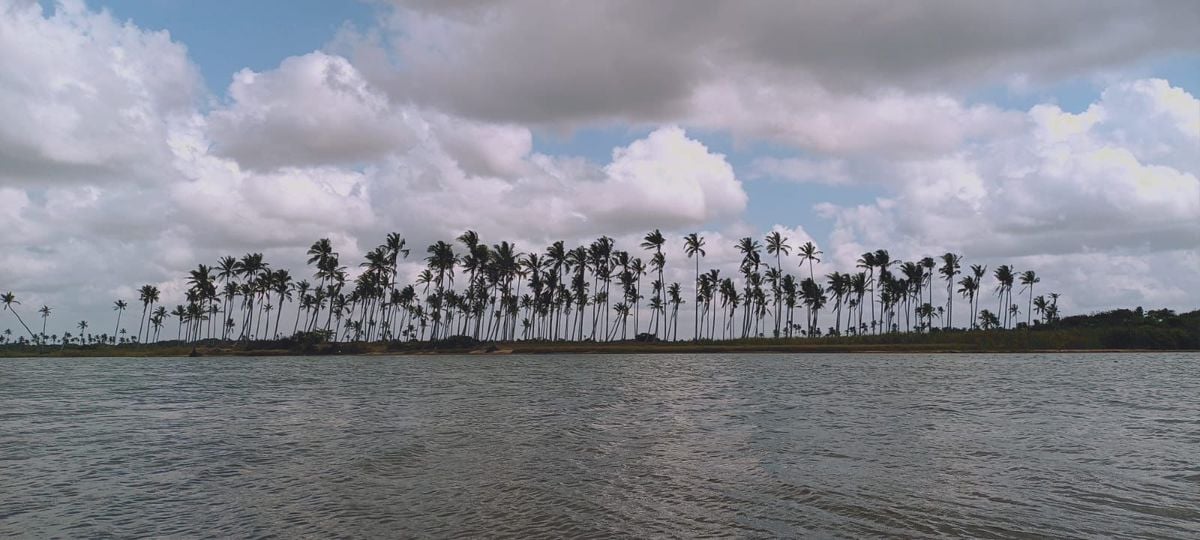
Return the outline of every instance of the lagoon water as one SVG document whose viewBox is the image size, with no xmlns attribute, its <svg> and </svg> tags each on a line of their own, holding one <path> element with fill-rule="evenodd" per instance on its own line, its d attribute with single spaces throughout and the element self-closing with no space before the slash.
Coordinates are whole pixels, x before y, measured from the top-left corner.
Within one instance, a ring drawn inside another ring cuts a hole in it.
<svg viewBox="0 0 1200 540">
<path fill-rule="evenodd" d="M 887 536 L 1200 537 L 1200 354 L 949 355 L 734 355 L 88 359 L 0 359 L 0 536 L 429 537 Z"/>
</svg>

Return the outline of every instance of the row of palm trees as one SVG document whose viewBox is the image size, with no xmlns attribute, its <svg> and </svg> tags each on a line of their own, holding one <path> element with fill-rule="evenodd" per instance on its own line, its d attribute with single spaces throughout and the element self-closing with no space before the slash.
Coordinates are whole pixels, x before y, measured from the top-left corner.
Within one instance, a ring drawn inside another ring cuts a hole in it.
<svg viewBox="0 0 1200 540">
<path fill-rule="evenodd" d="M 527 339 L 556 340 L 679 339 L 679 311 L 687 302 L 693 306 L 693 339 L 717 340 L 756 337 L 812 337 L 953 329 L 955 292 L 967 302 L 971 330 L 1018 327 L 1021 307 L 1012 297 L 1018 283 L 1026 305 L 1024 326 L 1058 318 L 1057 295 L 1033 296 L 1038 274 L 1001 264 L 992 273 L 996 310 L 981 308 L 988 268 L 974 264 L 964 273 L 962 256 L 951 253 L 909 261 L 893 260 L 886 249 L 863 253 L 854 272 L 835 271 L 817 279 L 814 268 L 824 253 L 811 242 L 794 247 L 801 260 L 798 275 L 783 267 L 783 258 L 794 251 L 787 237 L 774 230 L 761 242 L 748 236 L 735 243 L 741 258 L 736 271 L 724 276 L 720 268 L 701 268 L 707 241 L 697 232 L 683 237 L 683 253 L 694 262 L 689 299 L 682 284 L 665 282 L 667 239 L 658 229 L 646 234 L 638 246 L 647 259 L 617 248 L 615 240 L 604 235 L 586 245 L 569 247 L 561 240 L 540 251 L 523 253 L 507 240 L 489 246 L 472 230 L 449 242 L 439 240 L 425 249 L 424 265 L 412 283 L 398 283 L 400 262 L 411 255 L 404 239 L 395 232 L 367 254 L 353 277 L 327 237 L 317 241 L 307 250 L 312 279 L 295 279 L 287 269 L 274 269 L 261 253 L 222 257 L 212 266 L 201 264 L 187 274 L 184 302 L 168 312 L 157 286 L 146 284 L 137 291 L 141 307 L 136 335 L 127 338 L 120 319 L 130 304 L 120 298 L 113 303 L 117 326 L 99 342 L 157 342 L 168 319 L 176 319 L 176 341 L 277 339 L 301 333 L 319 333 L 336 340 L 434 340 L 459 335 L 490 341 Z M 43 333 L 32 332 L 14 307 L 21 303 L 9 292 L 0 298 L 36 343 L 48 342 L 44 327 L 52 308 L 42 306 Z M 944 302 L 935 303 L 934 290 L 944 281 Z M 282 316 L 289 304 L 294 311 L 290 330 Z M 834 317 L 823 331 L 819 323 L 823 311 Z"/>
</svg>

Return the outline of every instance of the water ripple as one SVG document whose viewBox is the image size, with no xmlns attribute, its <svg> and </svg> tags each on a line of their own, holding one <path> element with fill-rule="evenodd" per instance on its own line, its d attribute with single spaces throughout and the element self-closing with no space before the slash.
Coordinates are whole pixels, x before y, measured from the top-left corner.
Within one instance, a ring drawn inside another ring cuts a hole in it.
<svg viewBox="0 0 1200 540">
<path fill-rule="evenodd" d="M 0 359 L 0 537 L 575 537 L 1012 537 L 1017 536 L 1155 538 L 1200 537 L 1200 373 L 1197 354 L 1138 355 L 789 355 L 120 359 Z"/>
</svg>

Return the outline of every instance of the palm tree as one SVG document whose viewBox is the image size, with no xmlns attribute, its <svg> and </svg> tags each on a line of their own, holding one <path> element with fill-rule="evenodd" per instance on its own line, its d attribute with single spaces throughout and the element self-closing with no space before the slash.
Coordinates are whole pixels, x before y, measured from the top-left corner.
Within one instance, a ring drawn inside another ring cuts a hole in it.
<svg viewBox="0 0 1200 540">
<path fill-rule="evenodd" d="M 772 282 L 775 304 L 775 324 L 774 337 L 780 337 L 781 302 L 782 298 L 781 291 L 782 277 L 781 260 L 781 256 L 789 254 L 791 248 L 788 243 L 788 238 L 782 236 L 779 231 L 772 231 L 766 238 L 766 250 L 768 254 L 774 254 L 778 260 L 775 269 L 775 278 Z"/>
<path fill-rule="evenodd" d="M 431 271 L 437 274 L 435 282 L 439 304 L 445 305 L 445 289 L 447 276 L 451 284 L 453 281 L 454 267 L 458 260 L 451 245 L 443 241 L 439 241 L 427 248 L 428 257 L 426 261 Z M 432 335 L 435 339 L 439 334 L 439 329 L 442 319 L 435 314 Z M 450 313 L 447 307 L 446 314 Z"/>
<path fill-rule="evenodd" d="M 188 314 L 183 305 L 177 305 L 170 314 L 176 318 L 178 322 L 177 335 L 177 341 L 182 340 L 182 328 L 187 319 Z"/>
<path fill-rule="evenodd" d="M 1002 316 L 1006 317 L 1005 321 L 1000 325 L 1007 329 L 1007 315 L 1008 311 L 1003 308 L 1008 303 L 1006 299 L 1006 293 L 1010 293 L 1015 277 L 1012 268 L 1008 265 L 1001 265 L 994 271 L 994 276 L 998 283 L 995 290 L 999 298 L 998 310 L 996 316 Z"/>
<path fill-rule="evenodd" d="M 971 297 L 973 303 L 971 307 L 972 311 L 972 321 L 976 328 L 978 328 L 976 312 L 977 312 L 979 297 L 978 291 L 982 286 L 982 282 L 983 278 L 986 274 L 987 266 L 975 264 L 971 266 L 974 287 L 974 291 Z"/>
<path fill-rule="evenodd" d="M 38 312 L 43 320 L 43 324 L 42 328 L 41 335 L 44 341 L 46 334 L 46 326 L 47 320 L 51 314 L 52 309 L 48 305 L 43 305 L 38 311 Z"/>
<path fill-rule="evenodd" d="M 695 287 L 694 322 L 694 340 L 700 340 L 699 308 L 701 293 L 701 284 L 699 268 L 700 258 L 705 256 L 706 252 L 703 248 L 705 244 L 704 238 L 695 233 L 691 233 L 684 238 L 686 256 L 689 258 L 695 258 L 695 279 L 694 283 Z"/>
<path fill-rule="evenodd" d="M 113 309 L 118 312 L 118 314 L 116 322 L 116 326 L 114 330 L 114 337 L 119 333 L 121 315 L 128 306 L 124 300 L 119 299 L 114 302 L 114 306 Z"/>
<path fill-rule="evenodd" d="M 984 309 L 980 311 L 978 318 L 980 327 L 985 330 L 996 329 L 999 325 L 999 318 L 988 310 Z"/>
<path fill-rule="evenodd" d="M 663 266 L 665 266 L 665 258 L 662 254 L 662 248 L 665 243 L 665 239 L 660 230 L 656 229 L 646 234 L 640 247 L 646 250 L 652 250 L 655 252 L 652 258 L 652 266 L 657 266 L 659 287 L 656 291 L 656 297 L 659 307 L 663 305 L 662 291 L 663 273 Z M 653 321 L 657 321 L 657 315 L 658 311 L 656 309 Z M 655 332 L 656 338 L 658 333 L 657 328 L 659 327 L 655 323 Z"/>
<path fill-rule="evenodd" d="M 949 329 L 953 327 L 953 292 L 954 279 L 960 272 L 960 264 L 963 256 L 948 252 L 942 255 L 942 267 L 938 270 L 946 281 L 947 298 L 946 321 L 946 328 Z"/>
<path fill-rule="evenodd" d="M 872 327 L 874 326 L 875 318 L 875 290 L 874 269 L 877 265 L 877 261 L 874 252 L 864 252 L 856 262 L 856 267 L 865 269 L 867 273 L 864 290 L 869 289 L 871 293 L 871 317 Z M 860 315 L 859 320 L 861 328 L 862 309 L 860 304 L 859 310 Z"/>
<path fill-rule="evenodd" d="M 16 305 L 20 305 L 20 303 L 12 292 L 7 292 L 0 296 L 0 300 L 4 305 L 4 309 L 12 312 L 19 322 L 26 330 L 32 339 L 36 340 L 37 339 L 34 334 L 24 322 L 13 306 Z"/>
<path fill-rule="evenodd" d="M 279 329 L 280 319 L 283 312 L 283 308 L 284 302 L 292 300 L 293 281 L 288 270 L 280 269 L 271 273 L 269 279 L 272 290 L 277 296 L 278 309 L 276 311 L 275 332 L 274 336 L 279 334 Z"/>
<path fill-rule="evenodd" d="M 1033 302 L 1033 287 L 1035 284 L 1040 282 L 1040 279 L 1033 270 L 1028 270 L 1020 274 L 1020 282 L 1029 292 L 1029 305 L 1027 315 L 1027 326 L 1032 324 Z"/>
<path fill-rule="evenodd" d="M 1039 314 L 1042 318 L 1044 323 L 1046 315 L 1050 306 L 1045 297 L 1041 295 L 1039 295 L 1031 301 L 1031 310 Z"/>
<path fill-rule="evenodd" d="M 672 307 L 672 311 L 671 322 L 666 333 L 672 336 L 671 341 L 677 340 L 678 320 L 678 312 L 680 305 L 684 303 L 682 299 L 680 285 L 677 283 L 671 283 L 667 289 L 667 294 L 669 298 L 669 303 Z"/>
<path fill-rule="evenodd" d="M 973 276 L 965 276 L 958 281 L 960 287 L 958 291 L 962 296 L 968 300 L 969 306 L 973 306 L 974 304 L 979 287 L 979 281 Z M 972 319 L 970 323 L 971 327 L 977 327 L 977 323 L 974 318 L 974 311 L 972 311 Z"/>
<path fill-rule="evenodd" d="M 835 333 L 841 335 L 841 315 L 845 296 L 849 293 L 851 280 L 849 275 L 848 275 L 836 271 L 826 276 L 828 284 L 827 290 L 834 294 L 836 316 L 835 321 Z"/>
<path fill-rule="evenodd" d="M 143 304 L 143 311 L 139 321 L 139 327 L 138 338 L 139 342 L 143 342 L 142 335 L 142 329 L 145 322 L 146 315 L 151 305 L 159 300 L 159 290 L 154 285 L 146 284 L 139 289 L 139 299 Z"/>
<path fill-rule="evenodd" d="M 810 241 L 808 241 L 800 247 L 798 252 L 801 257 L 801 265 L 803 266 L 804 262 L 807 261 L 810 269 L 810 279 L 815 279 L 813 272 L 813 262 L 821 262 L 819 255 L 824 254 Z"/>
<path fill-rule="evenodd" d="M 165 307 L 160 305 L 156 307 L 151 317 L 151 321 L 155 329 L 154 336 L 154 341 L 157 342 L 159 338 L 159 332 L 165 320 L 169 315 L 167 312 Z"/>
<path fill-rule="evenodd" d="M 877 249 L 874 254 L 875 263 L 879 270 L 879 275 L 876 283 L 880 286 L 876 288 L 882 288 L 891 278 L 889 267 L 898 262 L 892 260 L 888 251 L 884 249 Z M 885 316 L 885 311 L 884 300 L 880 292 L 880 323 Z M 881 323 L 878 328 L 884 328 Z"/>
<path fill-rule="evenodd" d="M 88 327 L 88 323 L 84 320 L 85 321 L 81 321 L 76 325 L 79 329 L 81 334 L 81 338 Z"/>
</svg>

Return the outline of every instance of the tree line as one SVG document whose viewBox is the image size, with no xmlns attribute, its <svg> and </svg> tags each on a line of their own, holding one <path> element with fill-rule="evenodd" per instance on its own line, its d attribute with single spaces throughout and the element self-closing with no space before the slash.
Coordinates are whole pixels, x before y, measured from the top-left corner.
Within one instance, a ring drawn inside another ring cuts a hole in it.
<svg viewBox="0 0 1200 540">
<path fill-rule="evenodd" d="M 778 230 L 761 240 L 746 236 L 735 243 L 742 259 L 732 276 L 703 266 L 707 243 L 698 232 L 685 235 L 682 247 L 694 279 L 687 285 L 664 280 L 667 240 L 659 229 L 646 233 L 635 252 L 618 249 L 613 238 L 602 236 L 588 244 L 570 247 L 560 240 L 539 251 L 521 252 L 509 241 L 488 245 L 473 231 L 425 247 L 422 270 L 411 283 L 399 283 L 399 264 L 411 255 L 404 238 L 393 232 L 366 254 L 353 278 L 328 238 L 318 239 L 307 251 L 310 276 L 297 279 L 286 269 L 273 268 L 261 253 L 221 257 L 214 265 L 200 264 L 187 274 L 184 302 L 168 310 L 156 285 L 146 284 L 137 291 L 141 307 L 136 335 L 121 327 L 121 316 L 130 306 L 123 298 L 113 302 L 116 322 L 112 334 L 90 334 L 87 321 L 78 322 L 79 334 L 45 335 L 45 325 L 52 313 L 50 306 L 41 306 L 42 332 L 34 332 L 20 315 L 18 299 L 10 291 L 0 298 L 27 333 L 16 338 L 6 329 L 0 343 L 14 341 L 40 344 L 141 343 L 161 341 L 169 320 L 174 320 L 175 340 L 189 342 L 206 339 L 247 341 L 281 339 L 304 333 L 340 341 L 425 341 L 465 335 L 483 341 L 544 340 L 679 340 L 679 309 L 690 302 L 693 307 L 692 333 L 683 339 L 809 338 L 954 329 L 955 295 L 965 301 L 969 324 L 961 330 L 1008 329 L 1058 320 L 1058 293 L 1034 296 L 1037 272 L 1000 264 L 989 275 L 986 265 L 964 266 L 962 255 L 951 253 L 908 261 L 893 260 L 885 248 L 861 254 L 853 272 L 834 271 L 818 279 L 813 269 L 823 254 L 811 241 L 794 247 Z M 782 263 L 795 249 L 801 260 L 796 273 Z M 820 315 L 825 310 L 834 319 L 821 328 Z M 936 305 L 934 289 L 945 289 Z M 291 307 L 290 324 L 284 318 L 285 307 Z M 986 299 L 989 286 L 995 305 Z"/>
</svg>

